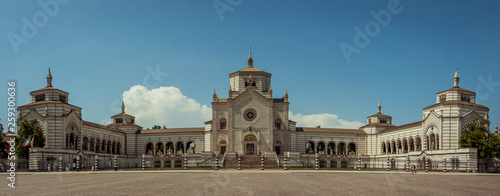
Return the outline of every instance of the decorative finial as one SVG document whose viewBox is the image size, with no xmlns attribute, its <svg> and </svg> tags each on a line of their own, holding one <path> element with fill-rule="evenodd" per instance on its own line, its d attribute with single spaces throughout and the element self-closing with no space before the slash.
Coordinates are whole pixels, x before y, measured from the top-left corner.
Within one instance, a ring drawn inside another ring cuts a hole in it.
<svg viewBox="0 0 500 196">
<path fill-rule="evenodd" d="M 458 70 L 457 68 L 455 73 L 454 80 L 454 84 L 453 88 L 459 88 L 459 79 L 460 79 L 458 75 Z"/>
<path fill-rule="evenodd" d="M 284 96 L 284 102 L 288 102 L 288 96 L 287 89 Z"/>
<path fill-rule="evenodd" d="M 496 124 L 495 129 L 495 133 L 498 133 L 498 124 Z"/>
<path fill-rule="evenodd" d="M 215 90 L 214 88 L 213 98 L 213 102 L 217 102 L 218 98 Z"/>
<path fill-rule="evenodd" d="M 248 61 L 248 66 L 249 68 L 253 68 L 253 60 L 251 50 L 251 46 L 250 48 L 249 57 L 247 61 Z"/>
<path fill-rule="evenodd" d="M 379 100 L 378 105 L 378 114 L 381 114 L 381 105 Z"/>
<path fill-rule="evenodd" d="M 121 104 L 122 113 L 125 113 L 125 108 L 124 101 L 122 98 L 122 106 Z"/>
<path fill-rule="evenodd" d="M 50 69 L 49 67 L 47 78 L 46 76 L 47 82 L 47 87 L 52 87 L 52 78 Z"/>
</svg>

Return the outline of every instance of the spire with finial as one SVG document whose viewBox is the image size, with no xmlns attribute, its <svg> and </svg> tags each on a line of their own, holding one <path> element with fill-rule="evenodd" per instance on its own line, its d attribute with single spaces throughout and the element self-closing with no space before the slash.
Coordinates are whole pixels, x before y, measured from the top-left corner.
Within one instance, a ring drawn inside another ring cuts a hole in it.
<svg viewBox="0 0 500 196">
<path fill-rule="evenodd" d="M 124 100 L 122 100 L 121 109 L 122 109 L 122 113 L 125 113 L 125 109 Z"/>
<path fill-rule="evenodd" d="M 284 102 L 288 102 L 288 96 L 287 89 L 284 96 Z"/>
<path fill-rule="evenodd" d="M 379 100 L 378 105 L 378 114 L 381 114 L 381 105 Z"/>
<path fill-rule="evenodd" d="M 247 61 L 248 61 L 248 68 L 253 68 L 253 60 L 251 51 L 251 47 L 250 46 L 249 57 Z"/>
<path fill-rule="evenodd" d="M 496 124 L 495 127 L 495 133 L 498 133 L 498 124 Z"/>
<path fill-rule="evenodd" d="M 458 74 L 458 70 L 457 68 L 455 73 L 454 80 L 454 84 L 453 88 L 459 88 L 459 79 L 460 79 Z"/>
<path fill-rule="evenodd" d="M 50 68 L 48 70 L 48 74 L 46 78 L 47 80 L 47 87 L 52 87 L 52 78 Z"/>
<path fill-rule="evenodd" d="M 213 98 L 213 102 L 216 102 L 218 98 L 216 92 L 214 88 Z"/>
</svg>

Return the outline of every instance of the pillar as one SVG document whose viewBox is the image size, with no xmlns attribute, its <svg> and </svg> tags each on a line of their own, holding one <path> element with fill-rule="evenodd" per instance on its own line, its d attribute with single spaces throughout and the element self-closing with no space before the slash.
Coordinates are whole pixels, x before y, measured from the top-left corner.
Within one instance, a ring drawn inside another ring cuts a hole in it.
<svg viewBox="0 0 500 196">
<path fill-rule="evenodd" d="M 166 147 L 166 142 L 163 142 L 163 155 L 166 155 L 166 150 L 167 152 Z"/>
<path fill-rule="evenodd" d="M 118 168 L 117 161 L 117 155 L 114 155 L 114 171 L 117 171 L 117 166 Z"/>
<path fill-rule="evenodd" d="M 389 162 L 389 157 L 387 157 L 387 171 L 390 171 Z"/>
<path fill-rule="evenodd" d="M 358 156 L 358 171 L 362 170 L 361 169 L 361 156 Z"/>
<path fill-rule="evenodd" d="M 238 158 L 238 170 L 241 170 L 241 155 L 239 154 L 237 154 Z"/>
<path fill-rule="evenodd" d="M 264 170 L 264 154 L 262 154 L 261 157 L 261 170 Z"/>
<path fill-rule="evenodd" d="M 285 153 L 284 158 L 284 170 L 287 170 L 287 156 Z"/>
<path fill-rule="evenodd" d="M 410 159 L 408 155 L 406 163 L 406 172 L 409 172 L 409 169 L 410 165 L 409 167 L 410 163 L 409 164 Z"/>
<path fill-rule="evenodd" d="M 76 159 L 76 170 L 79 171 L 80 169 L 80 156 L 77 156 Z"/>
<path fill-rule="evenodd" d="M 183 154 L 186 154 L 187 150 L 186 152 L 187 146 L 186 148 L 186 143 L 183 143 L 184 148 L 183 149 Z"/>
<path fill-rule="evenodd" d="M 184 155 L 184 170 L 187 170 L 188 165 L 187 164 L 187 157 L 188 156 Z M 185 148 L 184 147 L 184 149 L 185 149 Z"/>
<path fill-rule="evenodd" d="M 145 170 L 145 154 L 142 154 L 142 170 Z"/>
<path fill-rule="evenodd" d="M 63 171 L 63 164 L 62 166 L 63 157 L 59 157 L 59 171 Z"/>
<path fill-rule="evenodd" d="M 443 172 L 446 172 L 446 160 L 447 159 L 443 158 L 443 168 L 444 166 Z"/>
<path fill-rule="evenodd" d="M 218 170 L 219 168 L 218 164 L 219 166 L 218 161 L 218 156 L 216 153 L 215 158 L 215 164 L 216 162 L 215 166 L 215 170 Z"/>
<path fill-rule="evenodd" d="M 315 168 L 317 171 L 319 167 L 318 162 L 318 154 L 315 154 Z"/>
<path fill-rule="evenodd" d="M 98 171 L 99 165 L 99 160 L 97 154 L 95 157 L 94 171 Z"/>
<path fill-rule="evenodd" d="M 155 142 L 153 145 L 153 155 L 156 155 L 156 151 L 157 145 Z"/>
<path fill-rule="evenodd" d="M 427 157 L 423 159 L 425 159 L 425 172 L 428 172 L 428 158 Z"/>
</svg>

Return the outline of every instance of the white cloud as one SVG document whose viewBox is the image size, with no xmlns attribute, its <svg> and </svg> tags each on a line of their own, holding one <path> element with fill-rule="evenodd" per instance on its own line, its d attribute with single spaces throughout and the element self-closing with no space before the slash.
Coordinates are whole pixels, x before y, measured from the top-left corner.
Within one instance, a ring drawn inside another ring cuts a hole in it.
<svg viewBox="0 0 500 196">
<path fill-rule="evenodd" d="M 172 86 L 155 88 L 150 90 L 141 85 L 137 85 L 122 93 L 126 108 L 126 113 L 136 117 L 136 124 L 145 127 L 143 129 L 150 128 L 154 125 L 165 125 L 169 128 L 184 127 L 203 127 L 205 121 L 211 120 L 211 109 L 206 105 L 202 105 L 196 101 L 183 95 L 180 89 Z"/>
<path fill-rule="evenodd" d="M 319 125 L 323 128 L 342 128 L 357 129 L 360 127 L 365 125 L 365 124 L 358 121 L 347 121 L 339 118 L 338 115 L 334 114 L 327 113 L 319 114 L 314 114 L 304 115 L 300 113 L 294 114 L 290 111 L 289 112 L 289 119 L 297 122 L 297 126 L 300 127 L 315 127 Z"/>
</svg>

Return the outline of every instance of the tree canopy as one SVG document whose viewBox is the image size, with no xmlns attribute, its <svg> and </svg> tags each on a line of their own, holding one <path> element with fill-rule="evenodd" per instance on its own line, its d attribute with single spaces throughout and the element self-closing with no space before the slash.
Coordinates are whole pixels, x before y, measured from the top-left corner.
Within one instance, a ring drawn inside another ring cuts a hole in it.
<svg viewBox="0 0 500 196">
<path fill-rule="evenodd" d="M 31 121 L 29 121 L 25 120 L 19 124 L 18 129 L 18 134 L 16 137 L 16 156 L 23 158 L 28 158 L 29 156 L 29 147 L 23 147 L 22 144 L 29 138 L 34 139 L 33 146 L 34 147 L 44 147 L 45 145 L 45 139 L 43 131 L 38 125 L 38 121 L 39 120 L 35 119 Z"/>
<path fill-rule="evenodd" d="M 155 125 L 151 128 L 154 129 L 161 129 L 161 126 L 159 125 Z"/>
<path fill-rule="evenodd" d="M 482 121 L 476 119 L 471 123 L 467 124 L 465 128 L 462 132 L 460 139 L 460 144 L 462 148 L 478 148 L 478 158 L 496 158 L 494 157 L 500 158 L 500 138 L 490 133 L 488 129 L 490 122 L 486 120 Z"/>
</svg>

